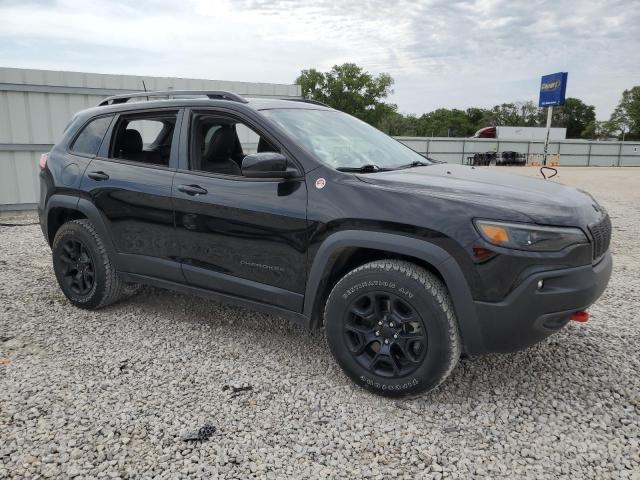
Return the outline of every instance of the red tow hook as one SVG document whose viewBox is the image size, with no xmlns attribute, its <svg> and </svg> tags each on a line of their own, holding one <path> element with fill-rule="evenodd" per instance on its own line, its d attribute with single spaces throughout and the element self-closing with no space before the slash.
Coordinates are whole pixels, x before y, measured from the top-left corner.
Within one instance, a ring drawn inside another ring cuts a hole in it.
<svg viewBox="0 0 640 480">
<path fill-rule="evenodd" d="M 582 323 L 586 323 L 589 319 L 589 313 L 586 311 L 579 311 L 575 312 L 571 315 L 570 320 L 571 320 Z"/>
</svg>

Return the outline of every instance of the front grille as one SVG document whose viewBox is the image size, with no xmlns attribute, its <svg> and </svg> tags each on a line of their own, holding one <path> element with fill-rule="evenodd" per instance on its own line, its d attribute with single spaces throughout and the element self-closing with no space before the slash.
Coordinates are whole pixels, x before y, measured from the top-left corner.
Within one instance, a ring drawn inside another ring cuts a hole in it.
<svg viewBox="0 0 640 480">
<path fill-rule="evenodd" d="M 600 258 L 609 248 L 611 235 L 611 222 L 609 216 L 605 215 L 600 221 L 589 226 L 593 239 L 593 260 Z"/>
</svg>

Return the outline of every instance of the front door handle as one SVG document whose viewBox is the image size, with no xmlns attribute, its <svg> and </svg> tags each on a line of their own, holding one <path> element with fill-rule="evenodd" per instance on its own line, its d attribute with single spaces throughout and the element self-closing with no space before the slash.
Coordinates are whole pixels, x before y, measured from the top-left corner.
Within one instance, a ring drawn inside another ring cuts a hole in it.
<svg viewBox="0 0 640 480">
<path fill-rule="evenodd" d="M 198 185 L 179 185 L 177 188 L 179 191 L 187 194 L 192 196 L 199 195 L 203 195 L 208 193 L 208 191 Z"/>
<path fill-rule="evenodd" d="M 97 171 L 95 172 L 89 172 L 87 176 L 92 179 L 98 181 L 107 180 L 109 179 L 109 175 L 101 171 Z"/>
</svg>

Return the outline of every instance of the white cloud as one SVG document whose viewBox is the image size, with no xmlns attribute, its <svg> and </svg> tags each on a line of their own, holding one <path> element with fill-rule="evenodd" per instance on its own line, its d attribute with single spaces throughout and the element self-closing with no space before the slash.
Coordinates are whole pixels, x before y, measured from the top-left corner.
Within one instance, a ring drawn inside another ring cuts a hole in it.
<svg viewBox="0 0 640 480">
<path fill-rule="evenodd" d="M 568 94 L 596 105 L 599 118 L 606 118 L 624 89 L 640 83 L 640 4 L 634 0 L 590 2 L 533 0 L 522 2 L 504 0 L 478 1 L 433 0 L 424 2 L 368 0 L 314 1 L 222 0 L 218 1 L 192 0 L 181 2 L 154 0 L 99 2 L 95 0 L 27 1 L 0 1 L 0 64 L 7 66 L 288 83 L 293 81 L 302 68 L 327 69 L 339 62 L 352 61 L 372 71 L 390 73 L 396 80 L 394 100 L 402 111 L 420 113 L 439 107 L 487 106 L 507 101 L 535 99 L 540 74 L 569 70 Z"/>
</svg>

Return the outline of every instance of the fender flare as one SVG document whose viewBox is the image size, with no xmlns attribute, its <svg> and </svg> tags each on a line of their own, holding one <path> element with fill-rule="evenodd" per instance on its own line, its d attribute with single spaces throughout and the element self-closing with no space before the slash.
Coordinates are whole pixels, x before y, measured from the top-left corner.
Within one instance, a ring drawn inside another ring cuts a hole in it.
<svg viewBox="0 0 640 480">
<path fill-rule="evenodd" d="M 469 286 L 462 271 L 453 257 L 441 247 L 420 239 L 389 233 L 354 230 L 344 230 L 331 235 L 320 245 L 309 272 L 305 293 L 303 314 L 308 318 L 313 320 L 314 308 L 321 284 L 331 270 L 336 259 L 336 253 L 346 247 L 369 248 L 417 258 L 429 264 L 441 275 L 450 293 L 457 317 L 463 344 L 467 353 L 483 351 L 483 342 L 476 309 Z"/>
<path fill-rule="evenodd" d="M 104 244 L 108 254 L 115 259 L 115 250 L 111 236 L 102 215 L 95 205 L 88 200 L 83 198 L 61 194 L 54 194 L 47 200 L 46 217 L 46 231 L 48 236 L 48 227 L 49 214 L 51 209 L 60 207 L 77 211 L 83 214 L 93 225 Z M 48 239 L 52 242 L 54 239 Z"/>
<path fill-rule="evenodd" d="M 60 194 L 52 194 L 46 201 L 46 205 L 43 213 L 40 218 L 43 232 L 48 243 L 52 246 L 53 238 L 49 238 L 49 219 L 51 210 L 55 208 L 61 208 L 78 211 L 77 205 L 79 198 L 75 196 Z"/>
</svg>

